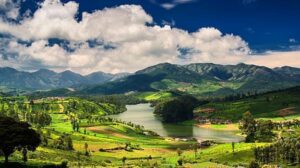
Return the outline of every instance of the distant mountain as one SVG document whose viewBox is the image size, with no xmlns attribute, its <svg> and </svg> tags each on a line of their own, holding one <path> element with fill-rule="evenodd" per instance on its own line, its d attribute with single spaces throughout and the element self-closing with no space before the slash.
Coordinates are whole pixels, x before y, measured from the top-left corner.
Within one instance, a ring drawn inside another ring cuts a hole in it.
<svg viewBox="0 0 300 168">
<path fill-rule="evenodd" d="M 100 84 L 106 82 L 115 80 L 127 75 L 128 74 L 109 74 L 101 72 L 96 72 L 85 76 L 75 73 L 71 71 L 66 71 L 59 73 L 49 70 L 45 69 L 41 69 L 37 71 L 32 73 L 28 72 L 19 71 L 15 69 L 7 67 L 3 67 L 5 68 L 0 68 L 0 87 L 13 88 L 17 89 L 30 90 L 44 90 L 62 88 L 74 87 L 82 85 L 89 85 Z"/>
<path fill-rule="evenodd" d="M 291 72 L 295 72 L 300 70 L 299 68 L 293 68 L 290 72 L 284 71 L 285 67 L 272 69 L 263 66 L 249 65 L 241 63 L 236 65 L 228 65 L 206 64 L 192 64 L 184 66 L 186 68 L 199 73 L 201 75 L 207 78 L 210 78 L 220 82 L 229 83 L 240 85 L 239 87 L 234 89 L 242 91 L 266 91 L 294 86 L 300 84 L 299 82 L 300 76 L 294 78 L 290 76 Z"/>
<path fill-rule="evenodd" d="M 113 77 L 114 79 L 114 75 L 112 74 L 101 72 L 95 72 L 93 73 L 92 73 L 86 76 L 86 80 L 87 78 L 90 82 L 91 80 L 91 84 L 96 84 L 103 83 L 107 81 L 110 81 Z"/>
<path fill-rule="evenodd" d="M 263 66 L 249 65 L 245 64 L 229 65 L 221 65 L 209 63 L 201 63 L 185 65 L 176 65 L 167 63 L 163 63 L 143 69 L 130 76 L 108 83 L 83 88 L 78 94 L 112 94 L 141 91 L 179 90 L 177 91 L 186 92 L 192 94 L 208 96 L 218 94 L 226 95 L 227 94 L 232 94 L 236 92 L 262 92 L 290 87 L 300 85 L 300 68 L 284 67 L 271 69 Z"/>
<path fill-rule="evenodd" d="M 50 70 L 44 69 L 34 72 L 26 72 L 18 71 L 12 68 L 0 68 L 0 88 L 8 88 L 13 91 L 14 89 L 45 90 L 54 90 L 53 95 L 59 92 L 59 95 L 68 94 L 116 94 L 132 92 L 157 91 L 167 90 L 178 91 L 196 95 L 207 96 L 221 95 L 225 96 L 233 93 L 263 92 L 291 87 L 300 85 L 300 68 L 288 67 L 287 66 L 272 69 L 262 66 L 244 64 L 230 65 L 221 65 L 209 63 L 198 63 L 186 65 L 179 65 L 163 63 L 140 70 L 133 74 L 121 73 L 123 74 L 112 74 L 100 72 L 95 72 L 85 76 L 70 71 L 66 71 L 59 73 Z M 71 91 L 67 88 L 77 88 Z M 58 90 L 61 88 L 66 88 L 66 90 Z"/>
<path fill-rule="evenodd" d="M 173 80 L 179 82 L 194 82 L 196 83 L 201 81 L 201 76 L 194 72 L 180 66 L 167 63 L 164 63 L 153 66 L 147 68 L 136 72 L 136 73 L 125 78 L 111 82 L 106 83 L 101 85 L 97 85 L 92 87 L 87 87 L 80 91 L 81 94 L 94 94 L 92 93 L 99 94 L 97 93 L 104 94 L 113 94 L 124 93 L 134 91 L 154 91 L 158 90 L 157 87 L 164 88 L 163 84 L 159 82 L 166 79 Z"/>
</svg>

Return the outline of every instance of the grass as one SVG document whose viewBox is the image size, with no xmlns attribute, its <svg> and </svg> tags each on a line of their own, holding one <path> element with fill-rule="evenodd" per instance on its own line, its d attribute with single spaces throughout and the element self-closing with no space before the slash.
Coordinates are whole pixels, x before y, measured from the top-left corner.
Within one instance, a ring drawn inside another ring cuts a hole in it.
<svg viewBox="0 0 300 168">
<path fill-rule="evenodd" d="M 145 92 L 139 93 L 135 96 L 139 99 L 140 99 L 148 101 L 152 101 L 157 100 L 170 98 L 174 96 L 171 92 L 166 91 L 162 91 L 160 92 Z"/>
<path fill-rule="evenodd" d="M 80 132 L 73 132 L 70 120 L 68 116 L 60 110 L 52 110 L 51 116 L 52 118 L 52 124 L 42 129 L 44 133 L 47 130 L 51 130 L 51 135 L 48 143 L 51 143 L 63 134 L 69 134 L 73 141 L 74 150 L 69 151 L 56 149 L 49 147 L 39 147 L 37 151 L 28 153 L 29 160 L 27 164 L 32 167 L 40 167 L 44 165 L 54 164 L 59 165 L 62 161 L 67 160 L 70 167 L 78 167 L 78 161 L 83 166 L 90 167 L 94 165 L 105 167 L 119 167 L 123 166 L 122 157 L 127 157 L 126 166 L 131 167 L 176 167 L 178 159 L 183 159 L 185 167 L 225 167 L 242 166 L 246 167 L 248 163 L 254 159 L 253 149 L 258 146 L 270 145 L 267 143 L 235 143 L 235 152 L 233 152 L 231 143 L 217 144 L 207 148 L 198 149 L 196 156 L 192 146 L 195 144 L 195 141 L 179 141 L 169 138 L 164 138 L 153 136 L 142 135 L 134 128 L 125 124 L 113 122 L 99 123 L 93 123 L 89 124 L 86 120 L 81 120 L 81 125 Z M 272 99 L 271 103 L 277 103 L 276 108 L 271 108 L 272 111 L 283 108 L 285 99 L 276 97 L 277 93 L 260 97 L 231 102 L 219 103 L 213 103 L 206 105 L 200 108 L 214 107 L 219 110 L 217 114 L 223 113 L 225 117 L 239 113 L 247 109 L 258 109 L 253 113 L 257 116 L 261 116 L 260 110 L 266 103 L 266 96 L 270 96 Z M 135 150 L 131 151 L 119 150 L 108 152 L 101 152 L 100 149 L 109 149 L 119 147 L 123 147 L 129 142 L 134 146 L 139 146 L 142 150 Z M 170 96 L 167 92 L 155 93 L 149 92 L 139 95 L 142 97 L 154 98 L 153 99 Z M 296 96 L 284 97 L 290 101 L 289 106 L 294 106 L 298 111 L 298 100 Z M 22 162 L 22 154 L 17 151 L 11 156 L 10 160 L 14 162 Z M 219 130 L 229 130 L 228 125 L 211 124 L 208 128 Z M 292 119 L 299 118 L 300 115 L 293 115 L 283 118 L 271 116 L 274 121 L 280 121 L 283 119 Z M 292 135 L 287 131 L 282 132 L 282 136 L 300 136 L 300 128 L 295 130 Z M 92 156 L 88 157 L 84 155 L 86 142 L 88 145 L 88 150 Z M 191 120 L 180 123 L 184 125 L 194 125 L 195 121 Z M 182 156 L 178 156 L 177 150 L 179 147 L 183 152 Z M 67 102 L 60 102 L 59 109 Z M 106 108 L 110 108 L 110 104 L 102 104 Z M 238 124 L 232 124 L 232 128 L 236 128 Z M 264 114 L 268 111 L 264 108 Z M 268 119 L 270 118 L 260 117 L 262 119 Z M 147 159 L 151 155 L 152 160 Z M 0 157 L 0 163 L 4 158 Z M 84 129 L 87 130 L 85 135 Z"/>
<path fill-rule="evenodd" d="M 81 165 L 105 165 L 109 167 L 118 167 L 122 165 L 122 159 L 125 155 L 127 159 L 126 163 L 128 166 L 133 165 L 144 165 L 143 168 L 147 165 L 153 165 L 158 164 L 162 166 L 175 166 L 179 158 L 184 157 L 184 165 L 194 167 L 201 166 L 216 165 L 226 167 L 237 164 L 245 164 L 253 158 L 253 154 L 252 149 L 254 144 L 250 144 L 240 143 L 236 144 L 236 152 L 234 155 L 231 151 L 231 144 L 218 144 L 209 148 L 198 150 L 199 156 L 195 161 L 194 151 L 190 148 L 195 142 L 191 141 L 185 142 L 138 134 L 135 129 L 127 125 L 119 123 L 108 123 L 96 126 L 95 127 L 106 132 L 87 129 L 86 135 L 82 132 L 84 128 L 81 128 L 79 133 L 73 132 L 70 122 L 65 114 L 51 114 L 53 123 L 44 129 L 54 130 L 56 131 L 51 131 L 51 138 L 53 139 L 57 138 L 64 133 L 70 134 L 73 141 L 74 151 L 67 151 L 46 147 L 39 147 L 36 152 L 29 152 L 29 160 L 28 165 L 36 165 L 59 164 L 64 160 L 68 160 L 70 167 L 77 167 L 78 161 L 79 159 Z M 119 150 L 111 152 L 100 152 L 99 149 L 105 149 L 125 146 L 128 141 L 133 145 L 139 145 L 143 150 L 134 150 L 130 152 L 123 150 Z M 21 162 L 21 153 L 16 151 L 10 159 L 14 161 Z M 83 155 L 85 149 L 83 144 L 88 143 L 88 149 L 91 154 L 90 158 Z M 183 155 L 179 157 L 177 154 L 177 148 L 184 150 Z M 240 156 L 244 156 L 238 160 L 236 156 Z M 77 151 L 81 153 L 78 159 Z M 192 121 L 184 123 L 187 124 L 192 124 Z M 150 154 L 152 159 L 148 160 Z M 255 144 L 257 145 L 265 145 L 263 144 Z"/>
<path fill-rule="evenodd" d="M 67 151 L 55 149 L 47 147 L 39 147 L 36 152 L 29 152 L 29 162 L 26 164 L 33 167 L 37 167 L 43 165 L 55 164 L 58 165 L 64 160 L 68 160 L 69 166 L 76 168 L 79 160 L 81 165 L 89 166 L 94 165 L 100 165 L 110 167 L 118 167 L 123 164 L 121 160 L 125 155 L 127 159 L 126 166 L 143 165 L 142 167 L 147 167 L 150 165 L 160 164 L 160 167 L 176 166 L 179 159 L 183 158 L 185 167 L 208 167 L 214 166 L 227 168 L 235 166 L 246 166 L 254 158 L 253 153 L 254 147 L 269 145 L 268 143 L 235 143 L 235 152 L 233 152 L 231 143 L 217 144 L 207 148 L 199 149 L 195 158 L 195 151 L 190 148 L 194 142 L 183 142 L 149 136 L 140 135 L 135 132 L 133 128 L 123 124 L 118 124 L 114 123 L 97 126 L 101 129 L 110 130 L 112 133 L 95 132 L 88 129 L 87 134 L 83 134 L 82 128 L 80 133 L 75 133 L 71 130 L 71 126 L 68 121 L 65 122 L 61 119 L 65 118 L 64 114 L 52 114 L 53 120 L 53 124 L 45 129 L 55 129 L 51 137 L 56 138 L 64 132 L 72 135 L 74 151 Z M 134 145 L 139 145 L 144 150 L 135 150 L 131 152 L 121 150 L 110 152 L 100 152 L 99 149 L 104 147 L 104 149 L 124 146 L 127 141 Z M 16 162 L 21 162 L 21 153 L 16 151 L 10 159 Z M 90 157 L 83 156 L 85 143 L 88 143 L 88 149 L 91 153 Z M 182 155 L 178 157 L 177 148 L 180 148 L 184 151 Z M 224 127 L 220 125 L 215 125 L 215 129 L 223 129 Z M 76 153 L 79 151 L 82 154 L 78 157 Z M 152 159 L 148 160 L 150 154 Z M 118 134 L 124 135 L 119 137 Z"/>
<path fill-rule="evenodd" d="M 154 82 L 151 86 L 153 88 L 159 90 L 180 90 L 180 91 L 195 95 L 198 95 L 206 93 L 214 92 L 219 90 L 220 89 L 228 88 L 229 89 L 237 89 L 243 85 L 243 83 L 231 82 L 222 82 L 210 81 L 204 80 L 199 83 L 192 83 L 176 82 L 173 80 L 168 79 L 164 79 L 164 80 L 158 82 Z"/>
<path fill-rule="evenodd" d="M 296 115 L 294 115 L 283 117 L 277 117 L 263 118 L 257 118 L 260 120 L 271 120 L 275 122 L 287 121 L 296 119 L 300 120 L 300 114 Z"/>
<path fill-rule="evenodd" d="M 288 119 L 292 119 L 299 118 L 300 114 L 300 92 L 296 90 L 297 91 L 293 91 L 285 90 L 287 91 L 282 91 L 270 93 L 265 94 L 243 99 L 232 101 L 214 102 L 201 106 L 196 109 L 198 115 L 203 115 L 212 118 L 219 118 L 228 119 L 236 122 L 241 118 L 243 113 L 249 111 L 257 118 L 277 120 L 278 121 Z M 202 109 L 206 109 L 208 108 L 216 110 L 211 113 L 206 114 L 201 112 Z"/>
<path fill-rule="evenodd" d="M 183 158 L 184 159 L 186 163 L 193 163 L 193 165 L 202 165 L 206 166 L 208 164 L 219 165 L 223 165 L 224 167 L 231 166 L 229 167 L 241 165 L 247 165 L 254 157 L 253 149 L 256 148 L 254 147 L 269 145 L 266 143 L 236 143 L 235 146 L 235 150 L 233 153 L 232 148 L 232 147 L 230 143 L 226 143 L 228 144 L 218 144 L 208 148 L 204 149 L 198 151 L 195 158 L 195 153 L 193 150 L 185 151 L 182 156 L 177 156 L 169 157 L 167 162 L 175 164 L 179 158 Z"/>
</svg>

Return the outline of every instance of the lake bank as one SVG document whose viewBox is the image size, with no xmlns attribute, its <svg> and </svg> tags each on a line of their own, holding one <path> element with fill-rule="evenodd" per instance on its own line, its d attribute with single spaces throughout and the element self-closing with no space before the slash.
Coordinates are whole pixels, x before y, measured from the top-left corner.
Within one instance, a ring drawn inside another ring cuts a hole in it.
<svg viewBox="0 0 300 168">
<path fill-rule="evenodd" d="M 217 126 L 202 126 L 191 124 L 174 124 L 164 123 L 152 113 L 154 111 L 153 107 L 150 107 L 150 104 L 139 104 L 135 105 L 126 105 L 127 110 L 123 113 L 115 115 L 111 115 L 110 117 L 124 121 L 131 122 L 135 124 L 144 126 L 145 129 L 153 131 L 157 133 L 162 137 L 183 138 L 194 138 L 201 141 L 204 140 L 213 140 L 219 142 L 238 142 L 243 141 L 243 137 L 236 135 L 239 131 L 233 126 L 225 127 L 224 129 L 218 128 L 220 129 L 213 129 Z"/>
</svg>

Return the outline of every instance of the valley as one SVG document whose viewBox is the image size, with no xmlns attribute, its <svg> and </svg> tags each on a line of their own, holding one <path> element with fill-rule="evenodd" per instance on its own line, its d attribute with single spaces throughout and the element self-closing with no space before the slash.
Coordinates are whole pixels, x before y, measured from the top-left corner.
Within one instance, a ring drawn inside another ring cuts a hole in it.
<svg viewBox="0 0 300 168">
<path fill-rule="evenodd" d="M 0 168 L 300 168 L 300 0 L 0 0 Z"/>
<path fill-rule="evenodd" d="M 299 87 L 287 89 L 249 96 L 229 97 L 208 101 L 194 109 L 194 119 L 178 123 L 163 123 L 154 113 L 154 105 L 181 96 L 170 92 L 147 92 L 131 95 L 129 100 L 137 102 L 132 105 L 126 105 L 120 102 L 130 101 L 123 96 L 105 96 L 101 98 L 91 97 L 87 98 L 65 97 L 47 97 L 39 99 L 30 100 L 26 96 L 2 97 L 0 103 L 0 116 L 9 116 L 22 121 L 26 121 L 32 124 L 34 129 L 41 134 L 41 145 L 33 152 L 28 152 L 28 162 L 22 162 L 22 153 L 17 151 L 9 157 L 10 165 L 37 167 L 47 167 L 55 166 L 62 167 L 66 164 L 70 167 L 130 167 L 134 166 L 141 167 L 175 167 L 181 165 L 187 167 L 207 167 L 211 166 L 232 167 L 240 166 L 247 167 L 255 158 L 255 149 L 267 147 L 276 142 L 276 137 L 292 138 L 296 134 L 300 134 L 299 123 L 295 123 L 300 117 L 298 107 L 300 99 Z M 245 135 L 238 127 L 245 111 L 251 111 L 256 120 L 272 121 L 274 125 L 282 123 L 284 126 L 272 128 L 272 140 L 266 137 L 261 137 L 257 142 L 245 142 Z M 282 160 L 281 165 L 289 167 L 297 167 L 297 164 L 288 164 Z M 260 164 L 272 165 L 276 162 L 268 161 Z M 231 123 L 224 123 L 217 119 L 229 120 Z M 144 104 L 139 102 L 152 102 Z M 207 122 L 203 123 L 204 117 Z M 241 159 L 236 156 L 243 156 Z"/>
</svg>

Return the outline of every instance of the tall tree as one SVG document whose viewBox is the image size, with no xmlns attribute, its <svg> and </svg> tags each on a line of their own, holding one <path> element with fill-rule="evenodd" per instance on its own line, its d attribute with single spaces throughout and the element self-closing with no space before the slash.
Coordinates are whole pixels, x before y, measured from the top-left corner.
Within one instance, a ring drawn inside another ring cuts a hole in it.
<svg viewBox="0 0 300 168">
<path fill-rule="evenodd" d="M 13 118 L 5 117 L 0 117 L 0 149 L 4 155 L 5 157 L 5 163 L 9 162 L 8 161 L 9 156 L 13 153 L 14 153 L 17 148 L 21 150 L 22 149 L 33 151 L 38 147 L 41 142 L 40 135 L 34 130 L 30 128 L 32 126 L 28 124 L 28 123 L 15 121 Z"/>
<path fill-rule="evenodd" d="M 245 142 L 253 142 L 255 140 L 256 126 L 256 122 L 254 118 L 250 112 L 249 111 L 244 113 L 241 121 L 240 122 L 240 128 L 244 133 L 245 134 L 246 134 Z"/>
</svg>

